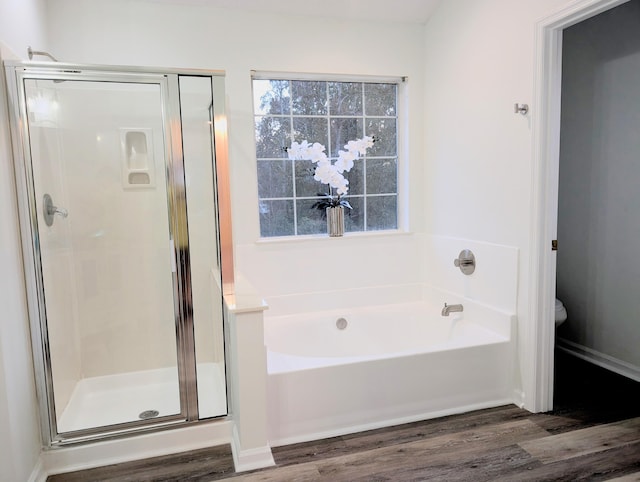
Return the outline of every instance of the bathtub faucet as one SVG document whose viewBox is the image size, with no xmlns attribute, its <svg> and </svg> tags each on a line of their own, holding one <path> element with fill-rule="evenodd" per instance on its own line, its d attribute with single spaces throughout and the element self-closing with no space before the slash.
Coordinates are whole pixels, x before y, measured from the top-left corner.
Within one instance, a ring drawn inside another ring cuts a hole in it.
<svg viewBox="0 0 640 482">
<path fill-rule="evenodd" d="M 445 303 L 441 313 L 443 317 L 444 316 L 448 316 L 452 312 L 462 312 L 463 310 L 463 305 L 461 304 L 447 305 L 447 303 Z"/>
</svg>

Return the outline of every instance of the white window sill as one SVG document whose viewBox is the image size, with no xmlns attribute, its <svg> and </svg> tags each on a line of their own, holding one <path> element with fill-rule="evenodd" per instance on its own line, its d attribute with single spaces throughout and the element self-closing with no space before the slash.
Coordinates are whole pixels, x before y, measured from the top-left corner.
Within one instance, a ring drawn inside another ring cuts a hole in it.
<svg viewBox="0 0 640 482">
<path fill-rule="evenodd" d="M 256 244 L 269 244 L 288 243 L 311 242 L 333 241 L 338 240 L 349 240 L 367 238 L 385 237 L 406 236 L 410 236 L 414 234 L 413 232 L 401 230 L 380 230 L 378 231 L 365 231 L 344 233 L 344 236 L 336 237 L 330 237 L 327 235 L 321 235 L 317 234 L 313 235 L 284 236 L 278 237 L 272 237 L 260 238 L 256 240 Z"/>
</svg>

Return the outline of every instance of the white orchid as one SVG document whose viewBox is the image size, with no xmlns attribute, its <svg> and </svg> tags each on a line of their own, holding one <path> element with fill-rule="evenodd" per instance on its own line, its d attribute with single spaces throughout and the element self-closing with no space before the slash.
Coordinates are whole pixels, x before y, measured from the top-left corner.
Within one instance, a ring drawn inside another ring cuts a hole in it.
<svg viewBox="0 0 640 482">
<path fill-rule="evenodd" d="M 339 150 L 338 155 L 339 153 L 338 159 L 335 164 L 336 167 L 340 173 L 345 172 L 349 172 L 354 165 L 354 160 L 358 158 L 358 152 L 346 151 Z"/>
<path fill-rule="evenodd" d="M 345 147 L 350 151 L 357 150 L 360 155 L 364 155 L 367 149 L 373 146 L 374 142 L 374 137 L 365 136 L 361 139 L 358 139 L 354 141 L 350 141 Z"/>
<path fill-rule="evenodd" d="M 310 160 L 317 165 L 314 172 L 314 179 L 330 186 L 330 192 L 325 195 L 326 199 L 316 202 L 313 207 L 320 209 L 328 207 L 343 206 L 351 208 L 350 204 L 341 198 L 348 193 L 348 181 L 342 173 L 348 172 L 353 168 L 355 160 L 366 153 L 367 148 L 374 146 L 375 138 L 366 135 L 362 139 L 351 140 L 344 146 L 344 150 L 338 150 L 338 158 L 333 164 L 325 153 L 325 146 L 316 142 L 311 145 L 306 139 L 301 142 L 292 142 L 292 146 L 286 149 L 290 160 Z M 336 189 L 337 198 L 332 196 L 332 189 Z"/>
<path fill-rule="evenodd" d="M 317 142 L 312 144 L 305 140 L 300 143 L 293 142 L 291 147 L 287 149 L 288 154 L 290 159 L 307 159 L 316 162 L 327 160 L 327 156 L 324 152 L 326 147 Z"/>
</svg>

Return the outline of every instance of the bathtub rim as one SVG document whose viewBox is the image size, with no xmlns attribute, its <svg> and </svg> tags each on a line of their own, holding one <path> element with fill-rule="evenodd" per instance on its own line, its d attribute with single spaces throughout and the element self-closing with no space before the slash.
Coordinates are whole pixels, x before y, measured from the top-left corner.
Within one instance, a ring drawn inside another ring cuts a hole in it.
<svg viewBox="0 0 640 482">
<path fill-rule="evenodd" d="M 276 312 L 264 311 L 265 348 L 269 357 L 286 357 L 290 360 L 326 359 L 328 366 L 340 365 L 334 360 L 342 358 L 345 364 L 369 361 L 382 358 L 390 358 L 434 351 L 444 351 L 472 346 L 516 341 L 517 323 L 517 315 L 459 295 L 421 284 L 412 284 L 388 287 L 363 288 L 308 294 L 289 295 L 277 298 L 286 299 L 285 303 L 278 305 Z M 391 357 L 386 353 L 348 357 L 308 357 L 287 353 L 280 350 L 270 349 L 266 336 L 270 323 L 278 323 L 298 316 L 307 317 L 311 314 L 307 311 L 299 311 L 300 306 L 316 306 L 319 298 L 325 305 L 328 298 L 336 305 L 329 309 L 320 310 L 317 314 L 334 317 L 344 315 L 348 318 L 347 310 L 374 309 L 378 307 L 385 310 L 397 306 L 404 306 L 408 304 L 421 304 L 433 311 L 432 316 L 436 318 L 441 316 L 439 305 L 446 300 L 450 304 L 461 303 L 465 307 L 463 313 L 454 313 L 450 315 L 454 320 L 461 319 L 477 325 L 487 332 L 492 339 L 481 343 L 472 343 L 461 346 L 453 345 L 436 350 L 407 350 L 395 351 Z M 381 302 L 374 305 L 361 303 L 366 299 L 370 300 L 372 295 Z M 352 294 L 355 294 L 355 306 L 346 306 Z M 282 312 L 287 302 L 289 310 L 298 308 L 297 312 Z M 310 296 L 316 301 L 304 303 L 305 296 Z M 268 369 L 269 374 L 295 370 L 278 370 L 272 371 Z M 303 363 L 305 369 L 315 368 L 307 363 Z"/>
</svg>

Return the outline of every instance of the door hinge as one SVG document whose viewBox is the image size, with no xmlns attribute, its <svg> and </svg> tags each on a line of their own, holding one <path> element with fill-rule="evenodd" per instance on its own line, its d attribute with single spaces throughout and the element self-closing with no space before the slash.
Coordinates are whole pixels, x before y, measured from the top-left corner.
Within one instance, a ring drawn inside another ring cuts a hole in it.
<svg viewBox="0 0 640 482">
<path fill-rule="evenodd" d="M 553 239 L 551 243 L 552 251 L 557 251 L 558 247 L 558 241 Z"/>
</svg>

